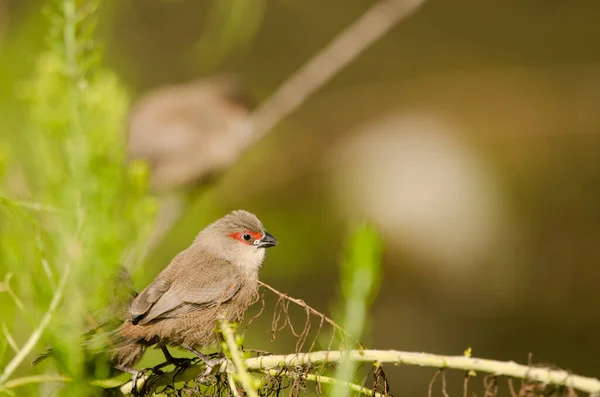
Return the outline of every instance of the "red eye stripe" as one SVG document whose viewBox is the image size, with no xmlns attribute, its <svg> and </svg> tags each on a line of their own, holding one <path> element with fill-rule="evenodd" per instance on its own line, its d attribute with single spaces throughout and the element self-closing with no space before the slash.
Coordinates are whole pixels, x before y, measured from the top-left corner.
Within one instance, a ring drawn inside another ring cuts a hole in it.
<svg viewBox="0 0 600 397">
<path fill-rule="evenodd" d="M 229 236 L 246 244 L 251 244 L 253 240 L 257 240 L 262 238 L 262 233 L 258 232 L 248 231 L 250 230 L 244 230 L 246 231 L 230 234 Z M 243 235 L 248 233 L 251 237 L 252 235 L 252 240 L 248 241 L 244 240 Z"/>
<path fill-rule="evenodd" d="M 248 231 L 247 233 L 251 235 L 252 236 L 254 240 L 261 239 L 262 237 L 262 233 L 258 232 L 254 232 Z"/>
</svg>

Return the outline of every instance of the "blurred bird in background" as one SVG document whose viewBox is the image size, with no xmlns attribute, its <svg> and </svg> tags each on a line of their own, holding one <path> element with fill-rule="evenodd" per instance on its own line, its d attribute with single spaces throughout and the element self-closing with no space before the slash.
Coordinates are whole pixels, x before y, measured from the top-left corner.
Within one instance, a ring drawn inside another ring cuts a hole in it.
<svg viewBox="0 0 600 397">
<path fill-rule="evenodd" d="M 252 136 L 252 128 L 250 120 L 251 103 L 239 79 L 231 75 L 224 74 L 194 80 L 187 83 L 160 87 L 142 96 L 132 107 L 128 122 L 128 155 L 131 160 L 143 160 L 149 163 L 151 170 L 151 189 L 157 192 L 164 192 L 168 190 L 190 188 L 205 181 L 212 176 L 228 168 L 239 156 Z"/>
</svg>

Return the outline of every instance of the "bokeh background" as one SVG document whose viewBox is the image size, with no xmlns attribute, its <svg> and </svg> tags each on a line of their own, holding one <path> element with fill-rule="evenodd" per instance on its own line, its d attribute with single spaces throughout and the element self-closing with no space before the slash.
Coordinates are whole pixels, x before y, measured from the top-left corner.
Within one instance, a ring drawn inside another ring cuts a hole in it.
<svg viewBox="0 0 600 397">
<path fill-rule="evenodd" d="M 350 223 L 364 216 L 375 223 L 386 241 L 382 284 L 372 309 L 364 341 L 368 347 L 460 355 L 469 346 L 476 356 L 506 360 L 546 362 L 590 377 L 599 374 L 600 241 L 600 4 L 596 1 L 508 1 L 496 2 L 431 0 L 367 51 L 242 156 L 209 187 L 188 192 L 189 206 L 161 243 L 134 272 L 135 285 L 141 290 L 208 222 L 233 209 L 242 208 L 255 212 L 281 244 L 268 253 L 261 280 L 330 314 L 339 300 L 339 262 Z M 260 103 L 306 61 L 375 2 L 362 0 L 304 2 L 295 0 L 245 1 L 127 0 L 101 3 L 97 38 L 104 46 L 104 64 L 116 72 L 134 100 L 166 84 L 186 84 L 197 78 L 224 71 L 240 76 L 255 103 Z M 31 75 L 35 56 L 44 46 L 47 26 L 38 1 L 0 1 L 0 149 L 9 146 L 25 124 L 25 107 L 15 96 L 20 81 Z M 393 394 L 423 394 L 433 371 L 399 367 L 388 369 Z M 251 328 L 246 341 L 280 354 L 291 349 L 284 339 L 270 342 L 262 331 L 270 328 L 268 318 Z"/>
</svg>

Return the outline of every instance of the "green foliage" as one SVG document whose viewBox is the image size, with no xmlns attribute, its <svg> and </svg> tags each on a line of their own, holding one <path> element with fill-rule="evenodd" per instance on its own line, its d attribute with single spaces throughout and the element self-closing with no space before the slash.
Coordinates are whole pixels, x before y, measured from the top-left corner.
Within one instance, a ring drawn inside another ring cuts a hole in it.
<svg viewBox="0 0 600 397">
<path fill-rule="evenodd" d="M 24 308 L 14 304 L 4 313 L 13 334 L 26 335 L 37 329 L 43 332 L 43 340 L 53 346 L 61 374 L 72 377 L 77 381 L 65 387 L 65 395 L 71 395 L 84 386 L 86 377 L 107 375 L 107 368 L 100 368 L 98 373 L 90 375 L 86 370 L 84 353 L 78 341 L 90 325 L 90 318 L 114 296 L 120 285 L 109 284 L 128 252 L 148 227 L 156 208 L 154 200 L 146 196 L 146 171 L 141 167 L 127 168 L 125 156 L 125 143 L 122 124 L 128 105 L 127 95 L 114 74 L 100 66 L 100 52 L 93 42 L 94 14 L 98 1 L 63 0 L 46 9 L 51 25 L 49 36 L 49 50 L 38 57 L 33 77 L 21 86 L 19 92 L 30 111 L 18 145 L 2 156 L 3 169 L 8 169 L 0 202 L 0 235 L 2 271 L 14 273 L 13 287 L 16 295 L 29 297 Z M 53 297 L 62 298 L 61 307 L 53 313 L 47 329 L 38 326 Z M 0 359 L 9 369 L 14 356 L 6 353 Z M 20 367 L 28 366 L 28 359 L 24 359 Z M 33 352 L 39 352 L 43 347 L 38 345 Z"/>
<path fill-rule="evenodd" d="M 342 262 L 342 291 L 345 303 L 344 310 L 344 318 L 341 325 L 353 338 L 360 339 L 367 319 L 367 312 L 378 290 L 380 281 L 380 269 L 382 250 L 382 243 L 378 234 L 374 227 L 366 223 L 361 223 L 350 237 L 345 259 Z M 339 366 L 335 378 L 343 382 L 350 382 L 356 367 L 354 362 L 345 359 Z M 333 387 L 332 395 L 337 397 L 348 396 L 350 392 L 348 388 L 337 382 Z"/>
</svg>

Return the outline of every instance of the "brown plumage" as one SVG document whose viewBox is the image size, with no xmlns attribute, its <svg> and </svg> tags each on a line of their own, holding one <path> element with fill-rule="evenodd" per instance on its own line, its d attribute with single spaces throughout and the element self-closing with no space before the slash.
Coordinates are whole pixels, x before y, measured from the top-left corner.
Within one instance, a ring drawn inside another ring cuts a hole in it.
<svg viewBox="0 0 600 397">
<path fill-rule="evenodd" d="M 217 341 L 214 331 L 218 317 L 222 315 L 229 321 L 239 321 L 248 307 L 257 297 L 258 272 L 264 259 L 265 249 L 277 244 L 276 239 L 267 232 L 257 217 L 247 211 L 237 210 L 218 220 L 200 232 L 190 247 L 178 254 L 144 291 L 138 295 L 131 305 L 128 319 L 119 327 L 117 347 L 111 352 L 116 366 L 130 368 L 141 359 L 145 348 L 152 345 L 181 347 L 196 353 L 198 349 Z"/>
</svg>

